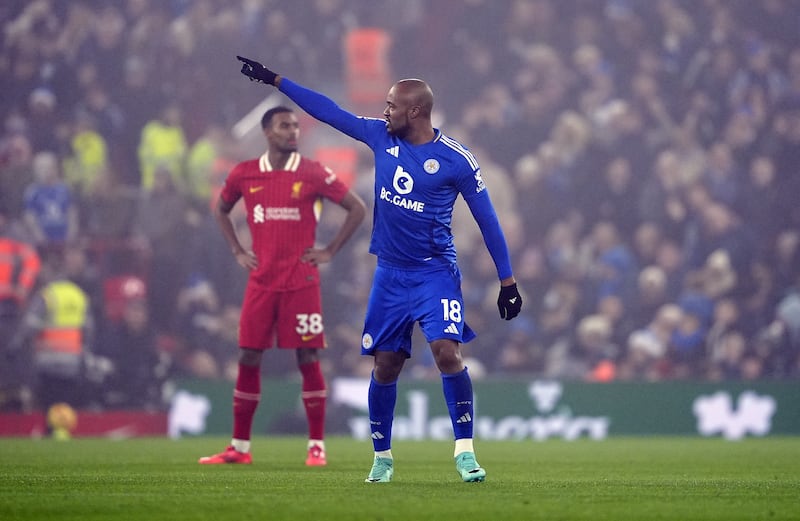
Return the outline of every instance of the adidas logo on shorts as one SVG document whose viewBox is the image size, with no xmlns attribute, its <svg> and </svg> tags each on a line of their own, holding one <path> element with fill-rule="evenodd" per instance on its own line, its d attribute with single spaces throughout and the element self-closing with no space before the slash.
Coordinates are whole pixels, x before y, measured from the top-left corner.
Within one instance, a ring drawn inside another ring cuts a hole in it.
<svg viewBox="0 0 800 521">
<path fill-rule="evenodd" d="M 454 322 L 453 324 L 452 321 L 449 326 L 443 330 L 445 333 L 454 334 L 458 334 L 459 332 L 457 327 Z"/>
</svg>

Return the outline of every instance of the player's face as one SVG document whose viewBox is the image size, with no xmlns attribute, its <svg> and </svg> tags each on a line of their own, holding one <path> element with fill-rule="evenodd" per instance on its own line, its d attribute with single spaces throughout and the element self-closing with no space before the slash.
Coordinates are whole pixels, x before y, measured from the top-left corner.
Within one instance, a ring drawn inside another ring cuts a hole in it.
<svg viewBox="0 0 800 521">
<path fill-rule="evenodd" d="M 398 92 L 397 86 L 393 86 L 389 91 L 387 96 L 386 107 L 383 113 L 385 118 L 387 131 L 391 134 L 402 138 L 407 132 L 409 125 L 408 111 L 410 107 L 408 102 L 407 97 Z"/>
<path fill-rule="evenodd" d="M 273 116 L 270 126 L 265 129 L 265 134 L 271 149 L 274 149 L 281 152 L 294 152 L 298 150 L 299 128 L 299 124 L 296 114 L 289 112 L 278 113 Z"/>
</svg>

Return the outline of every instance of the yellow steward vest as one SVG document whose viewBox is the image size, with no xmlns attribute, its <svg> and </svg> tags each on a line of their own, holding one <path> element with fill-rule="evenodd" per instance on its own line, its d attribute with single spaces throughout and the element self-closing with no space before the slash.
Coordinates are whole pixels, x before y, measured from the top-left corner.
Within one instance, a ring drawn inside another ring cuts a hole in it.
<svg viewBox="0 0 800 521">
<path fill-rule="evenodd" d="M 80 355 L 83 348 L 83 329 L 86 323 L 88 310 L 88 297 L 82 289 L 71 281 L 59 280 L 49 284 L 41 291 L 46 303 L 48 314 L 46 327 L 39 335 L 37 343 L 37 350 Z"/>
</svg>

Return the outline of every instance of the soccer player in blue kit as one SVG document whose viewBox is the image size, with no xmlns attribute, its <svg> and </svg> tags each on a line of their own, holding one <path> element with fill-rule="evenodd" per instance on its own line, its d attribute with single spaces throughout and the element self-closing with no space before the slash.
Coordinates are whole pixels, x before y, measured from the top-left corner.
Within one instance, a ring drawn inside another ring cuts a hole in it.
<svg viewBox="0 0 800 521">
<path fill-rule="evenodd" d="M 465 323 L 461 283 L 451 228 L 453 207 L 458 195 L 462 195 L 481 231 L 487 248 L 494 261 L 500 282 L 498 306 L 501 317 L 509 321 L 520 313 L 522 302 L 512 271 L 507 244 L 475 158 L 464 146 L 432 126 L 433 92 L 424 81 L 417 79 L 400 80 L 389 90 L 383 119 L 357 116 L 340 108 L 334 101 L 275 73 L 256 61 L 236 56 L 243 63 L 241 72 L 252 80 L 275 86 L 311 116 L 364 143 L 373 151 L 375 163 L 375 200 L 370 253 L 377 255 L 377 265 L 368 302 L 362 339 L 362 354 L 375 357 L 368 398 L 370 423 L 375 456 L 367 482 L 390 482 L 394 473 L 391 446 L 392 424 L 397 395 L 397 381 L 406 359 L 410 357 L 413 325 L 418 323 L 428 342 L 442 378 L 443 390 L 454 432 L 456 469 L 464 482 L 483 482 L 487 473 L 477 462 L 473 445 L 473 393 L 471 380 L 461 354 L 461 344 L 473 339 L 476 333 Z"/>
</svg>

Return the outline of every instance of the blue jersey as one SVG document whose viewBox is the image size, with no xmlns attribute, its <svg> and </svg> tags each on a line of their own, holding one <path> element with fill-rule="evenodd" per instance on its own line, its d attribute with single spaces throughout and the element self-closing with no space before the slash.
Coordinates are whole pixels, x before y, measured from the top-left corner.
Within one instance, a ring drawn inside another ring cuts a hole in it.
<svg viewBox="0 0 800 521">
<path fill-rule="evenodd" d="M 477 222 L 496 265 L 500 279 L 512 276 L 506 243 L 475 158 L 464 146 L 436 129 L 432 142 L 419 145 L 413 145 L 389 133 L 384 120 L 357 116 L 342 109 L 328 98 L 283 78 L 279 89 L 311 115 L 369 146 L 373 152 L 375 161 L 374 214 L 370 251 L 377 256 L 380 264 L 406 269 L 423 269 L 456 263 L 456 253 L 451 227 L 453 208 L 459 193 L 465 199 Z"/>
<path fill-rule="evenodd" d="M 31 212 L 35 217 L 44 234 L 48 241 L 59 243 L 64 242 L 68 239 L 69 225 L 69 212 L 74 203 L 71 191 L 65 183 L 60 182 L 55 184 L 34 184 L 27 187 L 24 195 L 26 211 Z"/>
</svg>

